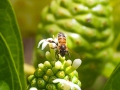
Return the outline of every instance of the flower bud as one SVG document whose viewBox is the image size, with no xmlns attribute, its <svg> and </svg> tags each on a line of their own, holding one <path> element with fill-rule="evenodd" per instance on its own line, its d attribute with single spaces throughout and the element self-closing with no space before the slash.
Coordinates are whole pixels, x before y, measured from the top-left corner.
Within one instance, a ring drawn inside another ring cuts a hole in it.
<svg viewBox="0 0 120 90">
<path fill-rule="evenodd" d="M 31 83 L 31 87 L 37 87 L 37 79 L 35 78 L 31 81 L 30 85 Z"/>
<path fill-rule="evenodd" d="M 38 63 L 38 68 L 43 69 L 44 67 L 44 66 L 41 62 L 39 65 Z"/>
<path fill-rule="evenodd" d="M 39 68 L 38 67 L 34 74 L 36 77 L 42 77 L 44 74 L 44 72 Z"/>
<path fill-rule="evenodd" d="M 50 69 L 49 68 L 46 72 L 46 75 L 50 76 L 54 75 L 53 71 Z"/>
<path fill-rule="evenodd" d="M 76 77 L 78 78 L 79 76 L 78 77 L 78 73 L 75 69 L 74 72 L 73 72 Z"/>
<path fill-rule="evenodd" d="M 56 90 L 56 88 L 55 84 L 47 84 L 46 89 L 49 90 Z"/>
<path fill-rule="evenodd" d="M 49 80 L 49 76 L 48 75 L 44 75 L 43 78 L 46 82 Z"/>
<path fill-rule="evenodd" d="M 63 67 L 65 68 L 71 65 L 72 63 L 72 61 L 71 60 L 67 60 L 67 62 L 66 60 Z"/>
<path fill-rule="evenodd" d="M 55 75 L 59 78 L 64 78 L 65 76 L 65 75 L 64 71 L 60 71 Z"/>
<path fill-rule="evenodd" d="M 28 78 L 28 82 L 30 83 L 34 78 L 34 75 L 30 75 Z"/>
<path fill-rule="evenodd" d="M 72 81 L 75 85 L 76 84 L 78 83 L 78 78 L 75 76 L 73 76 Z"/>
<path fill-rule="evenodd" d="M 38 68 L 39 68 L 44 71 L 46 71 L 47 68 L 46 68 L 44 64 L 40 63 L 39 65 L 38 63 Z"/>
<path fill-rule="evenodd" d="M 74 76 L 79 77 L 75 74 L 77 74 L 76 70 L 75 70 L 68 75 L 73 78 Z"/>
<path fill-rule="evenodd" d="M 47 60 L 51 60 L 51 54 L 48 50 L 45 54 L 45 55 L 47 59 Z"/>
<path fill-rule="evenodd" d="M 52 66 L 55 66 L 56 60 L 54 60 L 50 62 Z"/>
<path fill-rule="evenodd" d="M 54 76 L 51 76 L 49 79 L 49 83 L 53 83 L 53 79 L 54 80 L 58 77 Z"/>
<path fill-rule="evenodd" d="M 74 67 L 73 69 L 72 66 L 70 66 L 66 68 L 65 71 L 66 74 L 69 74 L 74 71 Z"/>
<path fill-rule="evenodd" d="M 60 69 L 62 65 L 63 64 L 59 61 L 58 60 L 55 64 L 55 68 L 58 69 Z"/>
<path fill-rule="evenodd" d="M 59 60 L 63 63 L 65 61 L 65 57 L 61 57 L 61 55 L 59 55 Z"/>
<path fill-rule="evenodd" d="M 65 80 L 69 80 L 70 78 L 67 74 L 64 78 Z"/>
<path fill-rule="evenodd" d="M 54 74 L 58 72 L 58 69 L 54 67 L 53 66 L 52 70 Z"/>
<path fill-rule="evenodd" d="M 52 68 L 52 66 L 49 61 L 45 61 L 44 64 L 47 68 Z"/>
<path fill-rule="evenodd" d="M 80 83 L 79 79 L 77 85 L 81 87 L 81 81 Z"/>
<path fill-rule="evenodd" d="M 42 78 L 38 78 L 37 81 L 38 88 L 41 88 L 39 89 L 44 88 L 45 88 L 46 83 L 45 82 Z"/>
<path fill-rule="evenodd" d="M 72 66 L 70 66 L 65 69 L 65 73 L 68 74 L 72 72 L 78 68 L 81 64 L 81 60 L 79 59 L 75 59 L 73 62 Z"/>
<path fill-rule="evenodd" d="M 79 59 L 75 59 L 73 62 L 72 66 L 75 70 L 76 69 L 81 65 L 82 61 Z"/>
<path fill-rule="evenodd" d="M 60 83 L 58 83 L 57 86 L 58 90 L 63 90 L 63 85 Z"/>
</svg>

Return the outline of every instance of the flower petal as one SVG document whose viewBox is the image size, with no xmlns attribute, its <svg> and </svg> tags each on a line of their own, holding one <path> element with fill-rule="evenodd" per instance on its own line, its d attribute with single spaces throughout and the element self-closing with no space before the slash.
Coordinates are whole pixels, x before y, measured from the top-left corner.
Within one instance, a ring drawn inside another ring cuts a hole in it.
<svg viewBox="0 0 120 90">
<path fill-rule="evenodd" d="M 42 45 L 42 50 L 46 47 L 49 42 L 45 41 L 44 41 Z"/>
<path fill-rule="evenodd" d="M 61 83 L 63 86 L 63 90 L 70 90 L 70 86 L 71 87 L 68 81 L 67 81 L 63 79 L 57 79 L 53 80 L 53 83 Z"/>
<path fill-rule="evenodd" d="M 42 40 L 38 43 L 37 49 L 38 48 L 39 48 L 41 44 L 46 40 L 44 39 Z"/>
<path fill-rule="evenodd" d="M 71 89 L 74 90 L 75 87 L 77 90 L 81 90 L 81 89 L 78 85 L 71 82 L 70 83 Z"/>
<path fill-rule="evenodd" d="M 47 38 L 47 42 L 53 41 L 53 38 Z"/>
<path fill-rule="evenodd" d="M 77 85 L 76 84 L 74 85 L 77 90 L 81 90 L 81 88 Z"/>
<path fill-rule="evenodd" d="M 28 90 L 39 90 L 35 87 L 32 87 Z"/>
<path fill-rule="evenodd" d="M 67 81 L 63 79 L 56 79 L 52 81 L 54 82 L 52 83 L 65 83 Z"/>
<path fill-rule="evenodd" d="M 81 89 L 78 85 L 73 83 L 69 81 L 67 81 L 63 79 L 56 79 L 52 81 L 54 82 L 52 83 L 61 83 L 63 86 L 63 90 L 69 90 L 71 87 L 71 90 L 74 90 L 75 87 L 77 90 L 81 90 Z"/>
</svg>

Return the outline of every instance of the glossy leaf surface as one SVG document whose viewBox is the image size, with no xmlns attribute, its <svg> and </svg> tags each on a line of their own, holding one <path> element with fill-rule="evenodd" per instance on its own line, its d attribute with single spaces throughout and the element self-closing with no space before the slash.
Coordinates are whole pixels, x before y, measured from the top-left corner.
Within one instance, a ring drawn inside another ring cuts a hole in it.
<svg viewBox="0 0 120 90">
<path fill-rule="evenodd" d="M 6 90 L 4 89 L 9 90 L 10 87 L 10 90 L 22 90 L 21 87 L 22 89 L 20 79 L 17 72 L 17 69 L 16 69 L 14 61 L 10 52 L 10 50 L 7 44 L 7 43 L 2 35 L 0 33 L 0 88 L 3 88 L 1 89 Z M 7 87 L 8 89 L 6 89 Z"/>
<path fill-rule="evenodd" d="M 10 4 L 9 0 L 0 0 L 0 32 L 3 38 L 6 43 L 4 43 L 4 45 L 1 44 L 4 42 L 2 41 L 0 45 L 1 50 L 3 50 L 5 50 L 0 52 L 0 58 L 3 58 L 4 55 L 4 59 L 5 58 L 7 58 L 7 55 L 4 54 L 7 54 L 5 53 L 9 50 L 6 50 L 8 49 L 9 49 L 10 57 L 10 58 L 6 59 L 7 61 L 8 59 L 12 58 L 13 59 L 5 62 L 5 63 L 9 64 L 9 66 L 9 68 L 5 70 L 9 70 L 6 72 L 10 72 L 11 69 L 15 69 L 16 70 L 18 74 L 18 78 L 20 78 L 20 83 L 22 83 L 22 86 L 23 90 L 24 90 L 25 86 L 25 81 L 23 69 L 23 52 L 22 41 L 20 36 L 20 32 L 16 22 L 16 19 L 11 5 Z M 14 75 L 16 73 L 11 72 L 12 75 L 13 73 L 13 76 L 11 76 L 11 79 L 15 78 L 13 77 Z M 2 46 L 4 46 L 5 44 L 5 47 L 7 44 L 7 48 L 7 49 L 6 49 L 4 49 L 4 47 Z M 15 64 L 14 65 L 14 68 L 13 65 L 10 64 L 11 63 Z M 4 60 L 2 59 L 0 59 L 0 61 Z M 3 68 L 7 66 L 5 66 L 3 67 L 0 68 Z M 19 81 L 15 79 L 17 82 Z M 21 89 L 17 89 L 15 90 L 19 90 Z M 2 62 L 0 62 L 1 65 Z M 4 71 L 3 69 L 2 73 Z M 3 75 L 5 74 L 0 74 Z M 14 83 L 9 83 L 12 84 Z M 10 89 L 13 90 L 15 89 Z"/>
<path fill-rule="evenodd" d="M 120 90 L 120 85 L 119 87 L 120 83 L 120 62 L 119 64 L 114 71 L 106 84 L 103 90 Z"/>
</svg>

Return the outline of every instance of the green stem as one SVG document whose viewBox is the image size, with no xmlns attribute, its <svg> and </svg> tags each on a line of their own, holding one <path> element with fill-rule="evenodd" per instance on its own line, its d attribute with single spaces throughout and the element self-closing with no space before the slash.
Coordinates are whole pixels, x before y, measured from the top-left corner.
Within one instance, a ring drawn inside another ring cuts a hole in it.
<svg viewBox="0 0 120 90">
<path fill-rule="evenodd" d="M 51 48 L 50 47 L 50 51 L 52 59 L 52 60 L 56 60 L 55 54 L 55 50 Z"/>
</svg>

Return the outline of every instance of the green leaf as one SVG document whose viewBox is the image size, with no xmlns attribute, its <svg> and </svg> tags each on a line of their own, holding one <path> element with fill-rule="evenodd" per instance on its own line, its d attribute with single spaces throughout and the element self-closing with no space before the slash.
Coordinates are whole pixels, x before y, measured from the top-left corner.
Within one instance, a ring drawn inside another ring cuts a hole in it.
<svg viewBox="0 0 120 90">
<path fill-rule="evenodd" d="M 0 81 L 0 90 L 10 90 L 9 86 L 6 82 L 2 81 Z"/>
<path fill-rule="evenodd" d="M 22 90 L 21 84 L 20 81 L 14 61 L 11 54 L 11 55 L 9 47 L 8 47 L 7 43 L 2 35 L 0 32 L 0 89 L 3 88 L 2 90 L 5 90 L 5 88 L 10 88 L 10 90 Z M 1 83 L 4 83 L 4 84 L 1 84 Z M 6 85 L 3 85 L 6 84 Z"/>
<path fill-rule="evenodd" d="M 18 72 L 19 77 L 22 84 L 22 90 L 26 89 L 25 88 L 25 79 L 23 67 L 23 49 L 22 42 L 19 29 L 17 23 L 16 24 L 16 19 L 14 14 L 12 6 L 10 4 L 9 0 L 0 0 L 0 32 L 6 42 L 6 45 L 8 45 L 8 49 L 10 50 L 11 56 L 12 57 L 14 61 L 13 62 L 15 63 L 15 67 Z M 0 52 L 0 58 L 2 53 L 3 52 Z M 0 46 L 1 48 L 1 44 Z"/>
<path fill-rule="evenodd" d="M 103 90 L 120 90 L 120 62 L 119 64 L 114 71 L 107 82 Z"/>
</svg>

